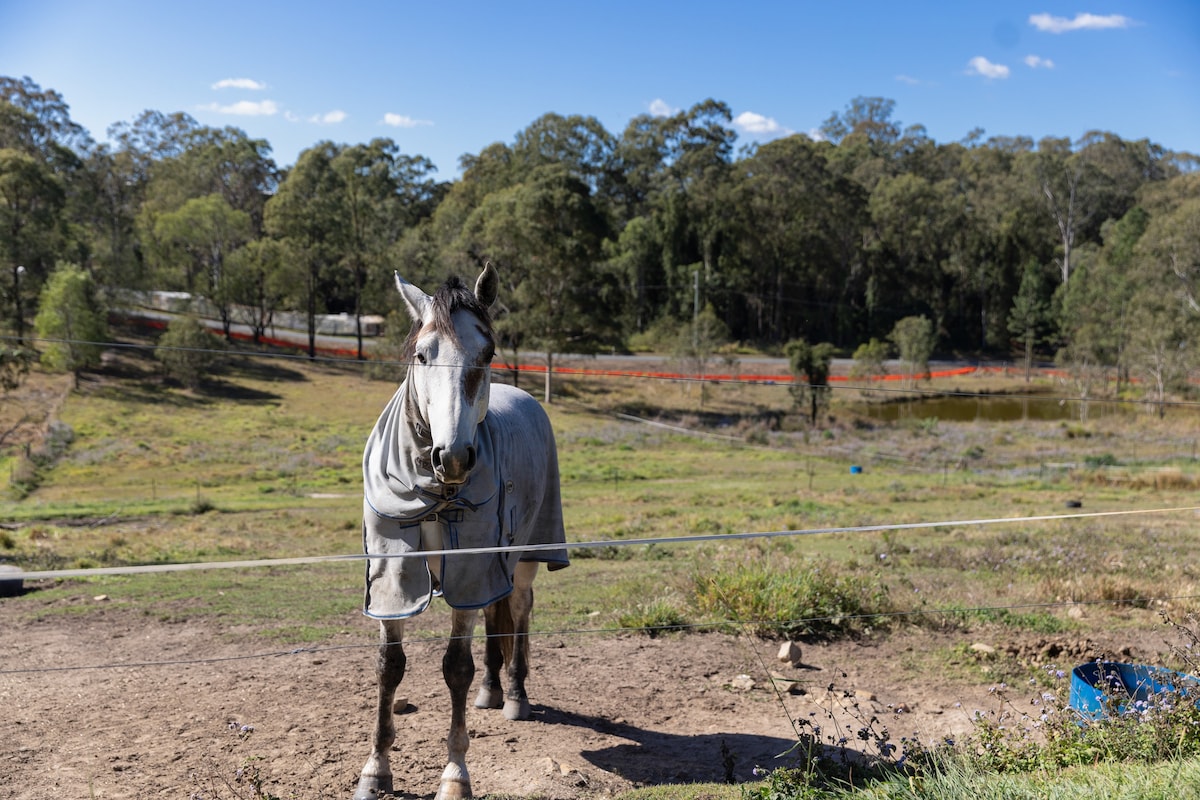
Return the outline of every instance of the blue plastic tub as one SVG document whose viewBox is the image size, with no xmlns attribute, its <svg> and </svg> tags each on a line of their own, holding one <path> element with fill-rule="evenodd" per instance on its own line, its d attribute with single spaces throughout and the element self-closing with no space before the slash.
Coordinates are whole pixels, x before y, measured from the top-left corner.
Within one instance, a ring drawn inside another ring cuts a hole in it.
<svg viewBox="0 0 1200 800">
<path fill-rule="evenodd" d="M 1195 677 L 1153 666 L 1115 662 L 1090 662 L 1073 668 L 1071 679 L 1069 705 L 1083 716 L 1097 721 L 1106 717 L 1112 700 L 1116 700 L 1118 712 L 1123 712 L 1130 702 L 1150 701 L 1158 694 L 1200 690 L 1200 682 Z"/>
<path fill-rule="evenodd" d="M 849 467 L 850 474 L 861 474 L 863 470 L 862 466 L 857 465 L 853 465 Z"/>
</svg>

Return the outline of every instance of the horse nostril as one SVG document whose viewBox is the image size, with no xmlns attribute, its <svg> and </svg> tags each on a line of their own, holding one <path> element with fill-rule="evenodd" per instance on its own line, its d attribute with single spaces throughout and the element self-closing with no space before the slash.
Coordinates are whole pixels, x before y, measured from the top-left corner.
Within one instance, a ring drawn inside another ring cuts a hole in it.
<svg viewBox="0 0 1200 800">
<path fill-rule="evenodd" d="M 468 472 L 475 467 L 477 459 L 477 454 L 474 446 L 469 446 L 467 450 L 467 463 L 466 468 Z"/>
<path fill-rule="evenodd" d="M 442 469 L 442 460 L 443 448 L 439 447 L 434 447 L 431 452 L 431 465 L 436 469 Z"/>
</svg>

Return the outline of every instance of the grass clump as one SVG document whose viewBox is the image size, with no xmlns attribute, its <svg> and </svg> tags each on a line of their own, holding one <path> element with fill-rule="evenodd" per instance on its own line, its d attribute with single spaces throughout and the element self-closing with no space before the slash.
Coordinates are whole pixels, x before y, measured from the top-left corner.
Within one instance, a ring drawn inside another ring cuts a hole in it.
<svg viewBox="0 0 1200 800">
<path fill-rule="evenodd" d="M 826 637 L 850 635 L 885 624 L 885 615 L 892 612 L 887 587 L 872 576 L 842 573 L 831 563 L 806 563 L 776 567 L 758 564 L 740 565 L 730 570 L 694 574 L 692 581 L 695 593 L 695 603 L 699 611 L 734 623 L 747 623 L 756 635 L 772 638 Z"/>
</svg>

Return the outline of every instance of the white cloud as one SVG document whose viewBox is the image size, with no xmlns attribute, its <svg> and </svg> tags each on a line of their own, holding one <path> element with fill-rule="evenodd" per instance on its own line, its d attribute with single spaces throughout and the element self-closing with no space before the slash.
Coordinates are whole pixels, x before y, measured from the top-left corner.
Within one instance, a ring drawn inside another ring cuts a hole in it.
<svg viewBox="0 0 1200 800">
<path fill-rule="evenodd" d="M 389 112 L 385 114 L 382 121 L 387 125 L 400 128 L 411 128 L 434 125 L 430 120 L 415 119 L 409 116 Z"/>
<path fill-rule="evenodd" d="M 896 81 L 910 85 L 917 85 L 922 82 L 918 79 L 904 74 L 900 74 L 895 77 Z"/>
<path fill-rule="evenodd" d="M 976 56 L 969 61 L 967 75 L 980 75 L 989 79 L 1004 79 L 1008 77 L 1010 73 L 1009 67 L 991 62 L 983 56 Z"/>
<path fill-rule="evenodd" d="M 1094 30 L 1120 28 L 1126 28 L 1133 24 L 1133 20 L 1122 15 L 1116 14 L 1102 16 L 1089 13 L 1077 13 L 1073 19 L 1062 17 L 1057 17 L 1047 13 L 1042 13 L 1029 16 L 1029 23 L 1041 31 L 1057 34 L 1078 30 Z"/>
<path fill-rule="evenodd" d="M 789 135 L 793 132 L 773 119 L 754 112 L 746 111 L 737 115 L 732 122 L 734 127 L 746 133 L 773 136 Z"/>
<path fill-rule="evenodd" d="M 346 111 L 338 110 L 334 110 L 321 114 L 315 115 L 309 118 L 310 122 L 318 124 L 336 124 L 344 121 L 347 117 Z"/>
<path fill-rule="evenodd" d="M 825 135 L 820 128 L 811 128 L 806 134 L 811 140 L 819 142 L 827 140 L 826 139 Z"/>
<path fill-rule="evenodd" d="M 651 101 L 648 108 L 649 112 L 652 116 L 661 117 L 671 116 L 677 113 L 678 109 L 674 108 L 660 98 L 656 98 L 655 100 Z"/>
<path fill-rule="evenodd" d="M 1044 58 L 1031 54 L 1024 57 L 1024 63 L 1029 67 L 1035 69 L 1042 68 L 1049 69 L 1053 69 L 1055 65 L 1051 59 Z"/>
<path fill-rule="evenodd" d="M 221 114 L 244 116 L 270 116 L 278 113 L 278 104 L 268 99 L 259 102 L 241 101 L 228 105 L 221 105 L 214 103 L 203 106 L 201 109 Z"/>
<path fill-rule="evenodd" d="M 230 88 L 256 91 L 263 90 L 267 88 L 266 84 L 249 78 L 227 78 L 214 83 L 211 88 L 217 90 Z"/>
</svg>

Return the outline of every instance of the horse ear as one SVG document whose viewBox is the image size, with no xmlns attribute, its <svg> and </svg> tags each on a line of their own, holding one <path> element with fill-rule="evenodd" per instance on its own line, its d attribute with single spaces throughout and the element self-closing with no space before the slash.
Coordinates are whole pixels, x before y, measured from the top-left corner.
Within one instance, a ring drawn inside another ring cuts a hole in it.
<svg viewBox="0 0 1200 800">
<path fill-rule="evenodd" d="M 427 318 L 431 305 L 431 298 L 419 288 L 403 279 L 398 272 L 394 272 L 395 280 L 397 289 L 401 295 L 414 321 L 423 321 Z"/>
<path fill-rule="evenodd" d="M 487 260 L 484 269 L 478 278 L 475 285 L 475 294 L 478 301 L 486 308 L 490 307 L 496 300 L 498 293 L 498 273 L 491 261 Z"/>
</svg>

